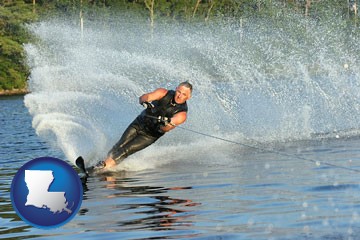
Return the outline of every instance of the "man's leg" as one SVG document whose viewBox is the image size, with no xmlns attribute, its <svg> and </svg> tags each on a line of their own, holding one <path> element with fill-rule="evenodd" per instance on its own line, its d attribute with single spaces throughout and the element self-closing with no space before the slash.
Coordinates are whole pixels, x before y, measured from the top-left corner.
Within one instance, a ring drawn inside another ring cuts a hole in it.
<svg viewBox="0 0 360 240">
<path fill-rule="evenodd" d="M 118 164 L 130 155 L 147 147 L 156 141 L 158 138 L 151 136 L 141 134 L 137 134 L 135 138 L 134 137 L 131 141 L 127 141 L 127 143 L 121 147 L 117 149 L 112 148 L 114 149 L 113 150 L 105 161 L 105 166 L 100 167 L 103 168 L 109 168 L 114 166 Z"/>
<path fill-rule="evenodd" d="M 112 167 L 118 164 L 117 163 L 114 159 L 117 159 L 123 155 L 124 151 L 123 147 L 137 136 L 138 126 L 136 122 L 134 120 L 128 127 L 123 134 L 118 142 L 114 145 L 110 151 L 109 150 L 108 156 L 104 161 L 106 167 Z"/>
<path fill-rule="evenodd" d="M 122 153 L 115 158 L 114 159 L 118 165 L 123 159 L 124 159 L 130 155 L 143 149 L 154 143 L 159 137 L 156 137 L 148 135 L 142 132 L 139 132 L 135 138 L 134 138 L 122 147 Z"/>
<path fill-rule="evenodd" d="M 130 155 L 145 148 L 155 142 L 159 137 L 155 137 L 147 134 L 142 130 L 140 128 L 137 122 L 134 121 L 130 126 L 126 129 L 121 138 L 114 146 L 109 153 L 107 158 L 104 162 L 107 169 L 118 164 Z"/>
<path fill-rule="evenodd" d="M 124 151 L 124 146 L 125 146 L 130 142 L 137 137 L 138 133 L 138 128 L 133 125 L 135 124 L 131 124 L 125 131 L 119 141 L 114 145 L 110 151 L 109 150 L 108 156 L 113 158 L 114 159 L 118 158 Z"/>
</svg>

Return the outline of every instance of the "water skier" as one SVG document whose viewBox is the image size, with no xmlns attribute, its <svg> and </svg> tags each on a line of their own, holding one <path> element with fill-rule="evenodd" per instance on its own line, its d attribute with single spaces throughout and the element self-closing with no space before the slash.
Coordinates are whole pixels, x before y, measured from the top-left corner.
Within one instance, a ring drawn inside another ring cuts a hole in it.
<svg viewBox="0 0 360 240">
<path fill-rule="evenodd" d="M 108 169 L 117 165 L 130 155 L 143 149 L 154 143 L 163 135 L 186 121 L 188 108 L 186 101 L 190 99 L 192 94 L 192 85 L 188 82 L 182 82 L 177 86 L 176 90 L 168 90 L 163 88 L 159 88 L 152 92 L 143 95 L 139 97 L 139 103 L 147 107 L 141 113 L 127 128 L 120 139 L 112 148 L 109 152 L 107 158 L 103 161 L 98 162 L 96 165 L 88 169 L 90 171 L 96 171 Z"/>
</svg>

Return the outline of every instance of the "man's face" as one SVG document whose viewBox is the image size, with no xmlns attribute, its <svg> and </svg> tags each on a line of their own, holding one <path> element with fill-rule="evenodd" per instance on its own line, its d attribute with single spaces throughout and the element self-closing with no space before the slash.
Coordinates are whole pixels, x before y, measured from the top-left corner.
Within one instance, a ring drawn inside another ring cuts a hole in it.
<svg viewBox="0 0 360 240">
<path fill-rule="evenodd" d="M 186 101 L 191 98 L 191 92 L 190 88 L 184 87 L 186 86 L 179 86 L 176 88 L 175 97 L 175 101 L 177 104 L 181 104 L 185 102 Z"/>
</svg>

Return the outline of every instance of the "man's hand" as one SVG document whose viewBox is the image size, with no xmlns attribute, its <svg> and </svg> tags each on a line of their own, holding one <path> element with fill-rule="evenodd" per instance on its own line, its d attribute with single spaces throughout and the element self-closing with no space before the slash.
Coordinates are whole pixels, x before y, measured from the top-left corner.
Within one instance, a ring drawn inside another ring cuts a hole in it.
<svg viewBox="0 0 360 240">
<path fill-rule="evenodd" d="M 142 102 L 141 105 L 143 105 L 144 108 L 150 109 L 154 108 L 154 105 L 150 102 Z"/>
<path fill-rule="evenodd" d="M 164 125 L 165 126 L 169 124 L 170 124 L 171 120 L 170 118 L 161 116 L 158 116 L 158 121 Z"/>
</svg>

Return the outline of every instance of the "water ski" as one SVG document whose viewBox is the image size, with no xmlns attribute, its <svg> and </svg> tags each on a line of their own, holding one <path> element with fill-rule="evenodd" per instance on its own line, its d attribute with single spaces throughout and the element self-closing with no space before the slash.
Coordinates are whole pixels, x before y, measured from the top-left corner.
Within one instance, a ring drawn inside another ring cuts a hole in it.
<svg viewBox="0 0 360 240">
<path fill-rule="evenodd" d="M 86 168 L 85 163 L 85 162 L 82 156 L 79 156 L 76 160 L 75 162 L 76 166 L 80 169 L 81 173 L 87 177 L 89 174 Z"/>
<path fill-rule="evenodd" d="M 90 174 L 95 172 L 96 173 L 104 172 L 103 169 L 105 166 L 105 162 L 103 161 L 98 162 L 97 164 L 89 167 L 88 168 L 85 164 L 85 162 L 82 156 L 80 156 L 76 159 L 75 163 L 76 165 L 80 170 L 82 175 L 86 175 L 83 177 L 88 177 L 89 175 Z"/>
</svg>

